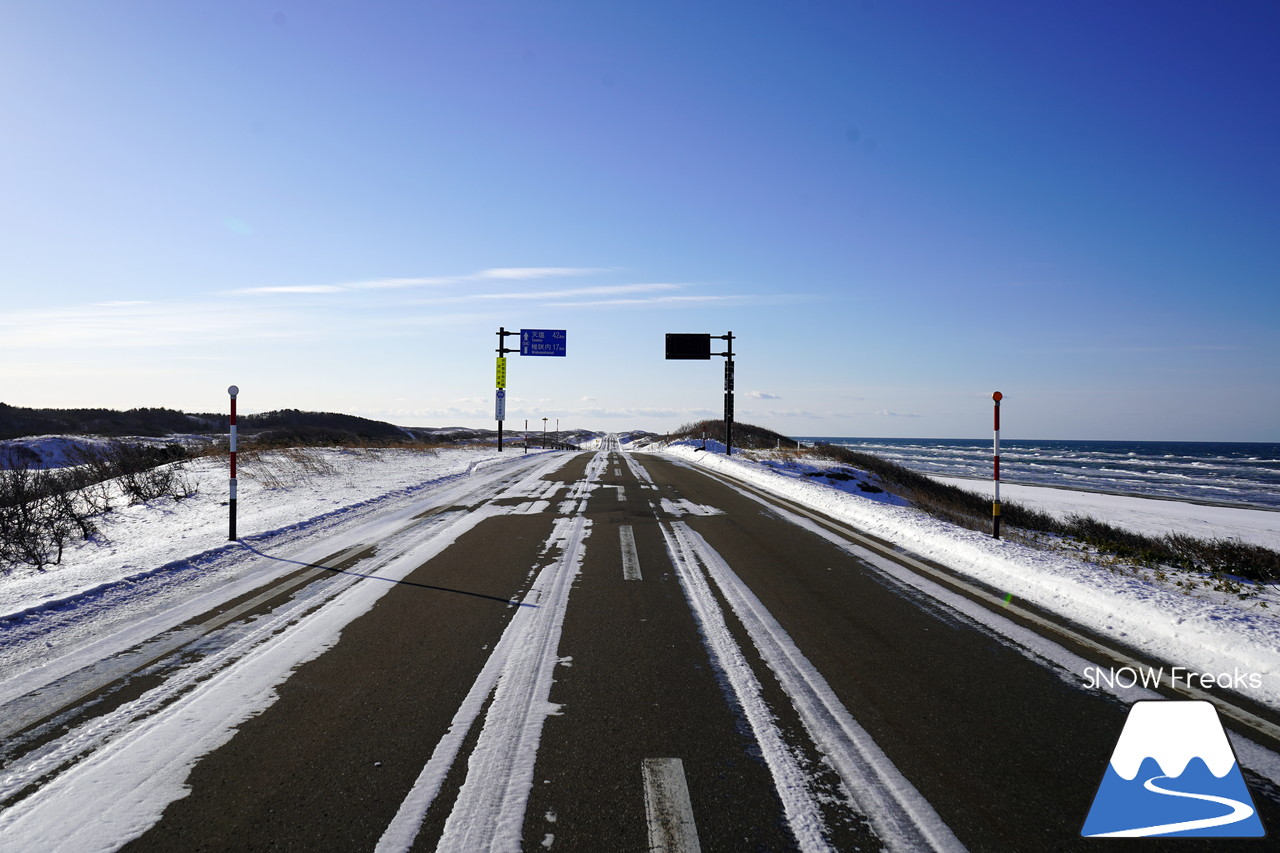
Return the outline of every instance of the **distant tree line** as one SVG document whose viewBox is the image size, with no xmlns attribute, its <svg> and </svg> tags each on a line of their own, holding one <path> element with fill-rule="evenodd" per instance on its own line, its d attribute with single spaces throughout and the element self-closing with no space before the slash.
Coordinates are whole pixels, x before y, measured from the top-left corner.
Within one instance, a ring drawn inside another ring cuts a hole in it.
<svg viewBox="0 0 1280 853">
<path fill-rule="evenodd" d="M 166 408 L 138 408 L 122 411 L 99 408 L 65 409 L 37 408 L 23 408 L 0 403 L 0 440 L 47 434 L 160 437 L 176 433 L 187 433 L 214 428 L 218 421 L 217 415 L 192 415 Z"/>
</svg>

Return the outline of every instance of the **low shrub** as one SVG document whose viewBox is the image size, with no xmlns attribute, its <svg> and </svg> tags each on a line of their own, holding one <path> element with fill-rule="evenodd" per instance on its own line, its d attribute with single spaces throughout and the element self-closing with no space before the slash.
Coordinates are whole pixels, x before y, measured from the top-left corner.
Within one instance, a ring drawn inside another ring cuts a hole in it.
<svg viewBox="0 0 1280 853">
<path fill-rule="evenodd" d="M 74 466 L 50 470 L 19 466 L 0 471 L 0 573 L 24 564 L 41 570 L 61 562 L 65 546 L 76 538 L 88 539 L 99 533 L 94 518 L 111 510 L 109 481 L 116 481 L 131 504 L 168 496 L 179 501 L 195 494 L 197 489 L 181 468 L 188 452 L 179 445 L 137 445 L 114 442 L 99 450 L 81 448 L 73 453 Z"/>
</svg>

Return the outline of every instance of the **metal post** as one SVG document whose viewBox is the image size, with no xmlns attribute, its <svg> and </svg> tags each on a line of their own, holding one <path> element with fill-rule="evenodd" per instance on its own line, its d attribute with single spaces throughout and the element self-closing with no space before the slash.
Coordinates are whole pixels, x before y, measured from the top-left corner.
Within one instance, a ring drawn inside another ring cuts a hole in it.
<svg viewBox="0 0 1280 853">
<path fill-rule="evenodd" d="M 229 505 L 229 541 L 237 541 L 237 475 L 236 468 L 237 446 L 237 398 L 239 390 L 237 386 L 233 385 L 227 389 L 230 396 L 229 440 L 230 460 L 230 473 L 229 486 L 230 490 Z"/>
<path fill-rule="evenodd" d="M 527 455 L 529 447 L 529 439 L 528 420 L 526 417 L 524 424 L 524 453 Z"/>
<path fill-rule="evenodd" d="M 726 429 L 726 455 L 732 455 L 732 434 L 734 411 L 734 366 L 732 345 L 734 334 L 730 331 L 724 337 L 728 343 L 725 367 L 725 386 L 724 417 Z"/>
<path fill-rule="evenodd" d="M 553 444 L 559 449 L 560 440 L 559 435 L 559 418 L 557 418 Z"/>
<path fill-rule="evenodd" d="M 505 354 L 509 352 L 517 352 L 516 348 L 505 348 L 505 337 L 517 335 L 519 332 L 508 332 L 501 326 L 497 333 L 499 340 L 499 346 L 496 350 L 498 354 L 496 386 L 497 391 L 505 393 L 506 383 L 506 363 Z M 505 400 L 500 399 L 503 395 L 495 394 L 495 414 L 498 426 L 497 431 L 497 449 L 501 453 L 503 442 L 503 426 L 505 414 Z"/>
<path fill-rule="evenodd" d="M 1000 539 L 1001 506 L 1000 497 L 1000 456 L 999 443 L 1000 421 L 1000 404 L 1003 394 L 997 390 L 992 396 L 994 403 L 994 436 L 993 451 L 994 473 L 993 479 L 994 483 L 994 495 L 992 512 L 993 516 L 993 538 Z"/>
<path fill-rule="evenodd" d="M 542 439 L 542 449 L 547 449 L 547 425 L 548 417 L 543 417 L 544 425 Z"/>
</svg>

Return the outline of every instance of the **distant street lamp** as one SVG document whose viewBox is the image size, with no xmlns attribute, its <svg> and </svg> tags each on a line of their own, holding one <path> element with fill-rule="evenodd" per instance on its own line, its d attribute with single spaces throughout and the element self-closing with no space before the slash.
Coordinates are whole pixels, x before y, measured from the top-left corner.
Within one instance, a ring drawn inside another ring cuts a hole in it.
<svg viewBox="0 0 1280 853">
<path fill-rule="evenodd" d="M 548 417 L 543 418 L 544 423 L 544 427 L 542 441 L 542 445 L 543 449 L 547 449 L 547 425 Z"/>
</svg>

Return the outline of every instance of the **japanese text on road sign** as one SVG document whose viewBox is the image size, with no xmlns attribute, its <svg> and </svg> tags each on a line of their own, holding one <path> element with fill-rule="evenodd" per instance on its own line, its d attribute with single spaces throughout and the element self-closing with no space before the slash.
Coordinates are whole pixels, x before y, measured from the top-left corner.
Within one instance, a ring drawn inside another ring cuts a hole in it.
<svg viewBox="0 0 1280 853">
<path fill-rule="evenodd" d="M 566 330 L 522 329 L 520 333 L 521 344 L 520 349 L 520 355 L 547 356 L 566 356 Z"/>
</svg>

